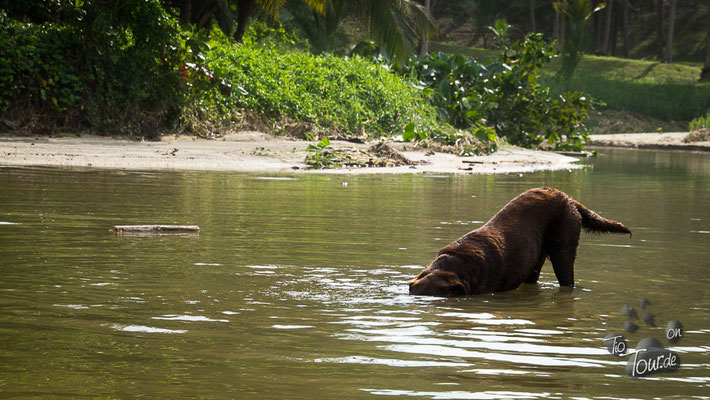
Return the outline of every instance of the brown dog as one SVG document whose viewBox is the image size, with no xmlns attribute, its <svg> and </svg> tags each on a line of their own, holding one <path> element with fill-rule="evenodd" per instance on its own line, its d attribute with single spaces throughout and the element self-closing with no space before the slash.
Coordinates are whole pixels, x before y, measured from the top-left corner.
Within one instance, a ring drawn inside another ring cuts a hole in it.
<svg viewBox="0 0 710 400">
<path fill-rule="evenodd" d="M 428 267 L 410 282 L 410 295 L 455 296 L 503 291 L 515 289 L 523 282 L 536 283 L 547 256 L 551 261 L 560 286 L 574 286 L 573 270 L 580 233 L 582 226 L 587 231 L 603 233 L 631 233 L 629 229 L 621 223 L 603 218 L 562 192 L 552 188 L 538 188 L 528 190 L 512 200 L 482 227 L 466 234 L 442 249 Z"/>
</svg>

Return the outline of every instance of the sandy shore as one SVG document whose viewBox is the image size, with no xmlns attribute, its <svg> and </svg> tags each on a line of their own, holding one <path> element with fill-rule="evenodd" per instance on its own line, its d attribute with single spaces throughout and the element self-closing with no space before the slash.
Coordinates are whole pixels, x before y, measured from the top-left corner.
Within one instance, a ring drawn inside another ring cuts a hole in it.
<svg viewBox="0 0 710 400">
<path fill-rule="evenodd" d="M 165 137 L 159 142 L 141 142 L 90 136 L 75 138 L 0 138 L 0 165 L 78 167 L 143 170 L 154 169 L 179 170 L 218 170 L 248 172 L 289 173 L 467 173 L 520 173 L 546 169 L 567 169 L 576 168 L 576 158 L 553 153 L 528 150 L 514 147 L 503 147 L 491 156 L 461 157 L 444 153 L 427 153 L 423 150 L 404 149 L 401 153 L 411 160 L 423 162 L 419 165 L 381 168 L 346 168 L 334 170 L 310 170 L 304 162 L 307 142 L 286 139 L 256 132 L 241 132 L 213 140 L 198 139 L 191 137 Z M 369 145 L 333 140 L 330 145 L 335 148 L 352 147 L 365 150 Z M 395 145 L 402 150 L 404 145 Z"/>
<path fill-rule="evenodd" d="M 688 135 L 688 132 L 671 132 L 669 133 L 650 133 L 616 134 L 590 135 L 591 141 L 589 145 L 596 146 L 647 149 L 672 150 L 695 151 L 710 151 L 710 141 L 701 142 L 685 143 L 681 140 Z"/>
<path fill-rule="evenodd" d="M 370 173 L 523 173 L 541 170 L 567 169 L 578 168 L 578 158 L 547 152 L 536 151 L 506 146 L 490 156 L 462 157 L 444 153 L 431 153 L 402 144 L 395 144 L 405 157 L 420 164 L 412 166 L 377 168 L 347 168 L 332 170 L 310 170 L 304 163 L 306 142 L 287 139 L 257 132 L 240 132 L 218 139 L 208 140 L 182 136 L 165 136 L 161 142 L 142 142 L 91 136 L 84 136 L 76 138 L 48 138 L 44 137 L 28 138 L 8 137 L 0 138 L 0 165 L 13 166 L 54 166 L 59 167 L 146 170 L 162 169 L 169 170 L 215 170 L 272 173 L 336 173 L 341 174 Z M 592 135 L 592 144 L 598 146 L 700 150 L 710 150 L 710 142 L 684 144 L 681 140 L 687 133 Z M 365 150 L 369 145 L 334 140 L 330 143 L 335 148 L 352 147 Z"/>
</svg>

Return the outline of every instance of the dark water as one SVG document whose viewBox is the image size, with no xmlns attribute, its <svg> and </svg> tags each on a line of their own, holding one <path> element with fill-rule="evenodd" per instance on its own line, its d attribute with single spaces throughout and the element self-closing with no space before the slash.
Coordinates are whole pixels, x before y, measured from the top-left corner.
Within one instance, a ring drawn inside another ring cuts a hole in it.
<svg viewBox="0 0 710 400">
<path fill-rule="evenodd" d="M 0 397 L 5 398 L 378 398 L 395 396 L 428 399 L 567 398 L 708 398 L 710 389 L 710 160 L 706 154 L 654 152 L 607 151 L 580 170 L 494 176 L 295 176 L 285 180 L 219 172 L 129 172 L 27 168 L 0 168 Z M 406 285 L 444 244 L 479 226 L 522 190 L 542 185 L 557 187 L 603 215 L 624 222 L 634 235 L 582 235 L 576 267 L 577 289 L 560 292 L 548 261 L 538 284 L 501 294 L 452 299 L 411 297 Z M 622 306 L 627 303 L 638 310 L 641 297 L 648 297 L 657 328 L 636 320 L 640 330 L 625 334 L 632 349 L 643 337 L 654 336 L 681 356 L 680 370 L 633 380 L 624 371 L 629 356 L 611 356 L 601 342 L 606 333 L 623 330 Z M 200 235 L 117 237 L 108 231 L 113 224 L 200 224 Z M 665 338 L 664 325 L 676 318 L 686 327 L 682 340 L 673 346 Z"/>
</svg>

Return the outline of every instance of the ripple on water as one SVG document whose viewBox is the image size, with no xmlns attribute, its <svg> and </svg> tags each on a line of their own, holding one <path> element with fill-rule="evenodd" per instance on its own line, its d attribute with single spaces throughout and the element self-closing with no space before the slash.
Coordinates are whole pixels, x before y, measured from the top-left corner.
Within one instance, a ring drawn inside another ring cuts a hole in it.
<svg viewBox="0 0 710 400">
<path fill-rule="evenodd" d="M 312 362 L 321 363 L 352 364 L 379 365 L 384 365 L 394 367 L 464 367 L 471 366 L 472 364 L 464 362 L 443 361 L 425 360 L 412 360 L 390 359 L 386 359 L 358 356 L 347 356 L 349 357 L 329 358 L 316 359 Z"/>
<path fill-rule="evenodd" d="M 545 398 L 549 397 L 550 393 L 515 392 L 507 391 L 494 391 L 472 392 L 458 391 L 436 392 L 401 390 L 383 389 L 360 389 L 373 395 L 396 396 L 419 397 L 437 400 L 462 399 L 518 399 Z"/>
<path fill-rule="evenodd" d="M 89 309 L 89 306 L 78 304 L 55 304 L 52 306 L 57 307 L 61 307 L 73 309 L 77 310 L 84 309 Z"/>
<path fill-rule="evenodd" d="M 205 316 L 191 315 L 175 315 L 169 314 L 171 315 L 165 315 L 156 317 L 152 317 L 152 319 L 159 320 L 181 321 L 190 322 L 221 322 L 225 323 L 230 321 L 229 320 L 223 319 L 212 319 Z"/>
<path fill-rule="evenodd" d="M 280 325 L 276 324 L 278 325 L 272 325 L 272 328 L 276 329 L 287 330 L 306 329 L 310 328 L 314 328 L 314 326 L 310 325 Z"/>
<path fill-rule="evenodd" d="M 128 332 L 145 333 L 155 333 L 178 334 L 183 334 L 189 332 L 186 330 L 179 330 L 169 329 L 150 327 L 151 326 L 133 325 L 123 326 L 117 325 L 113 325 L 112 328 L 118 331 Z"/>
<path fill-rule="evenodd" d="M 612 365 L 626 365 L 623 361 L 619 362 L 599 360 L 586 358 L 573 358 L 542 356 L 538 355 L 500 353 L 485 351 L 473 351 L 460 348 L 440 345 L 402 345 L 397 344 L 383 347 L 390 351 L 413 354 L 442 356 L 447 357 L 457 357 L 465 359 L 479 359 L 491 361 L 502 361 L 517 364 L 523 364 L 548 367 L 552 366 L 561 367 L 602 367 Z"/>
</svg>

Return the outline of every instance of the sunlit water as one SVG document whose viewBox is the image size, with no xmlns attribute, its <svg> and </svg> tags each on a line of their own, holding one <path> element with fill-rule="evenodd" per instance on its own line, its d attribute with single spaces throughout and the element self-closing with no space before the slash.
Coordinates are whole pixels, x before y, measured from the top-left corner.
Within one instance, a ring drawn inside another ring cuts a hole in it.
<svg viewBox="0 0 710 400">
<path fill-rule="evenodd" d="M 0 168 L 0 398 L 71 398 L 237 398 L 312 399 L 405 397 L 427 399 L 710 397 L 710 162 L 706 154 L 608 150 L 580 170 L 492 176 L 336 176 L 296 175 L 285 179 L 219 172 L 131 172 L 29 168 Z M 548 261 L 538 284 L 501 294 L 452 299 L 408 296 L 407 283 L 446 243 L 479 226 L 524 189 L 544 185 L 559 188 L 601 214 L 627 224 L 634 235 L 582 235 L 576 267 L 577 289 L 561 292 Z M 643 337 L 654 336 L 681 356 L 680 370 L 641 379 L 629 379 L 624 369 L 629 356 L 609 355 L 601 339 L 610 332 L 622 332 L 625 319 L 619 312 L 625 303 L 640 310 L 639 299 L 648 297 L 657 328 L 636 320 L 640 330 L 625 334 L 632 349 Z M 109 230 L 113 224 L 200 224 L 200 235 L 114 236 Z M 685 335 L 676 346 L 665 340 L 664 325 L 675 318 L 684 324 Z"/>
</svg>

